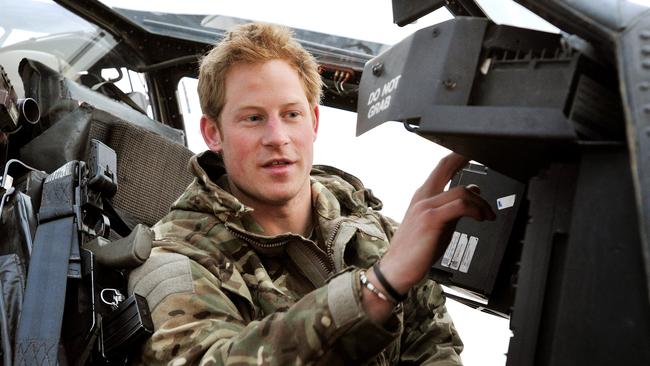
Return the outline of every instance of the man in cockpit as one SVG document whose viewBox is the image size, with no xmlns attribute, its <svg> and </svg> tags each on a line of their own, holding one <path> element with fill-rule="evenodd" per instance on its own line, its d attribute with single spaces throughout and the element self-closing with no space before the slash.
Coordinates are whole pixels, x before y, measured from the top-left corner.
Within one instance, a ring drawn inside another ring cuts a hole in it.
<svg viewBox="0 0 650 366">
<path fill-rule="evenodd" d="M 430 266 L 442 253 L 457 220 L 465 215 L 480 220 L 495 218 L 488 204 L 480 197 L 478 187 L 459 187 L 443 192 L 446 183 L 467 161 L 454 153 L 443 159 L 415 194 L 400 226 L 379 212 L 382 203 L 353 176 L 332 167 L 312 166 L 313 144 L 319 127 L 319 104 L 322 84 L 315 59 L 296 41 L 285 27 L 255 23 L 238 27 L 227 34 L 201 62 L 198 88 L 202 107 L 201 131 L 209 150 L 190 160 L 195 179 L 173 206 L 171 212 L 153 227 L 155 240 L 151 258 L 130 275 L 129 289 L 148 298 L 156 331 L 144 346 L 139 360 L 141 364 L 264 365 L 347 365 L 376 364 L 459 365 L 462 344 L 446 308 L 440 285 L 427 278 Z"/>
</svg>

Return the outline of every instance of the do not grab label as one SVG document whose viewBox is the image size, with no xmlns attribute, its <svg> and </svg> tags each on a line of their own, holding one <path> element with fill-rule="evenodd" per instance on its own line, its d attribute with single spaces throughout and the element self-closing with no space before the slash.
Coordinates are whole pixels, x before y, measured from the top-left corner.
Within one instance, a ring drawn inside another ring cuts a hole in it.
<svg viewBox="0 0 650 366">
<path fill-rule="evenodd" d="M 391 101 L 391 96 L 397 88 L 402 75 L 400 74 L 384 84 L 380 87 L 371 92 L 368 99 L 367 105 L 370 106 L 367 116 L 369 118 L 371 118 L 377 114 L 389 108 Z"/>
</svg>

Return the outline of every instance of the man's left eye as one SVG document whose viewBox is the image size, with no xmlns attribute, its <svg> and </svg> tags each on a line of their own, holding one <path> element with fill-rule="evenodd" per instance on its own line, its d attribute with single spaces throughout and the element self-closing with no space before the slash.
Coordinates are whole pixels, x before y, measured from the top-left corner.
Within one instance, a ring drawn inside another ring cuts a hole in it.
<svg viewBox="0 0 650 366">
<path fill-rule="evenodd" d="M 296 118 L 300 116 L 300 113 L 295 111 L 290 112 L 286 113 L 286 116 L 289 118 Z"/>
</svg>

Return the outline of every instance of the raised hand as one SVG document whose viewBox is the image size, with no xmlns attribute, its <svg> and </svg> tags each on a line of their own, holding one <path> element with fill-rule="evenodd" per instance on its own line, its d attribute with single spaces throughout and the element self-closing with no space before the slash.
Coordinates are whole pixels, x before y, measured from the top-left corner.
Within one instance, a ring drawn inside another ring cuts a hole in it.
<svg viewBox="0 0 650 366">
<path fill-rule="evenodd" d="M 495 215 L 488 203 L 480 197 L 480 190 L 478 186 L 458 186 L 447 191 L 443 190 L 455 173 L 467 164 L 467 159 L 455 153 L 451 153 L 440 161 L 423 184 L 415 193 L 399 228 L 391 240 L 391 246 L 380 262 L 381 270 L 387 280 L 398 293 L 404 294 L 427 275 L 432 264 L 443 254 L 458 219 L 465 216 L 481 221 L 495 219 Z M 382 287 L 372 271 L 368 271 L 368 279 L 377 286 Z M 383 319 L 383 310 L 378 313 L 377 321 Z"/>
</svg>

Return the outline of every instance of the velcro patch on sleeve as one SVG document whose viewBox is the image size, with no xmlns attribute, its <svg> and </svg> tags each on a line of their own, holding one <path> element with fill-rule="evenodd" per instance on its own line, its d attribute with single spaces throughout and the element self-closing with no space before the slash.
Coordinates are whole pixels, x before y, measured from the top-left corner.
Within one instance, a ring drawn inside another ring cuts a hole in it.
<svg viewBox="0 0 650 366">
<path fill-rule="evenodd" d="M 174 253 L 159 253 L 150 257 L 143 265 L 133 270 L 129 275 L 128 288 L 129 294 L 136 293 L 146 298 L 151 311 L 155 309 L 159 303 L 169 295 L 177 293 L 193 292 L 193 283 L 190 265 L 190 259 L 186 256 Z"/>
<path fill-rule="evenodd" d="M 348 271 L 341 274 L 331 279 L 328 285 L 328 305 L 334 321 L 335 326 L 338 328 L 348 325 L 349 323 L 357 321 L 363 315 L 352 284 L 353 278 L 353 273 Z"/>
</svg>

